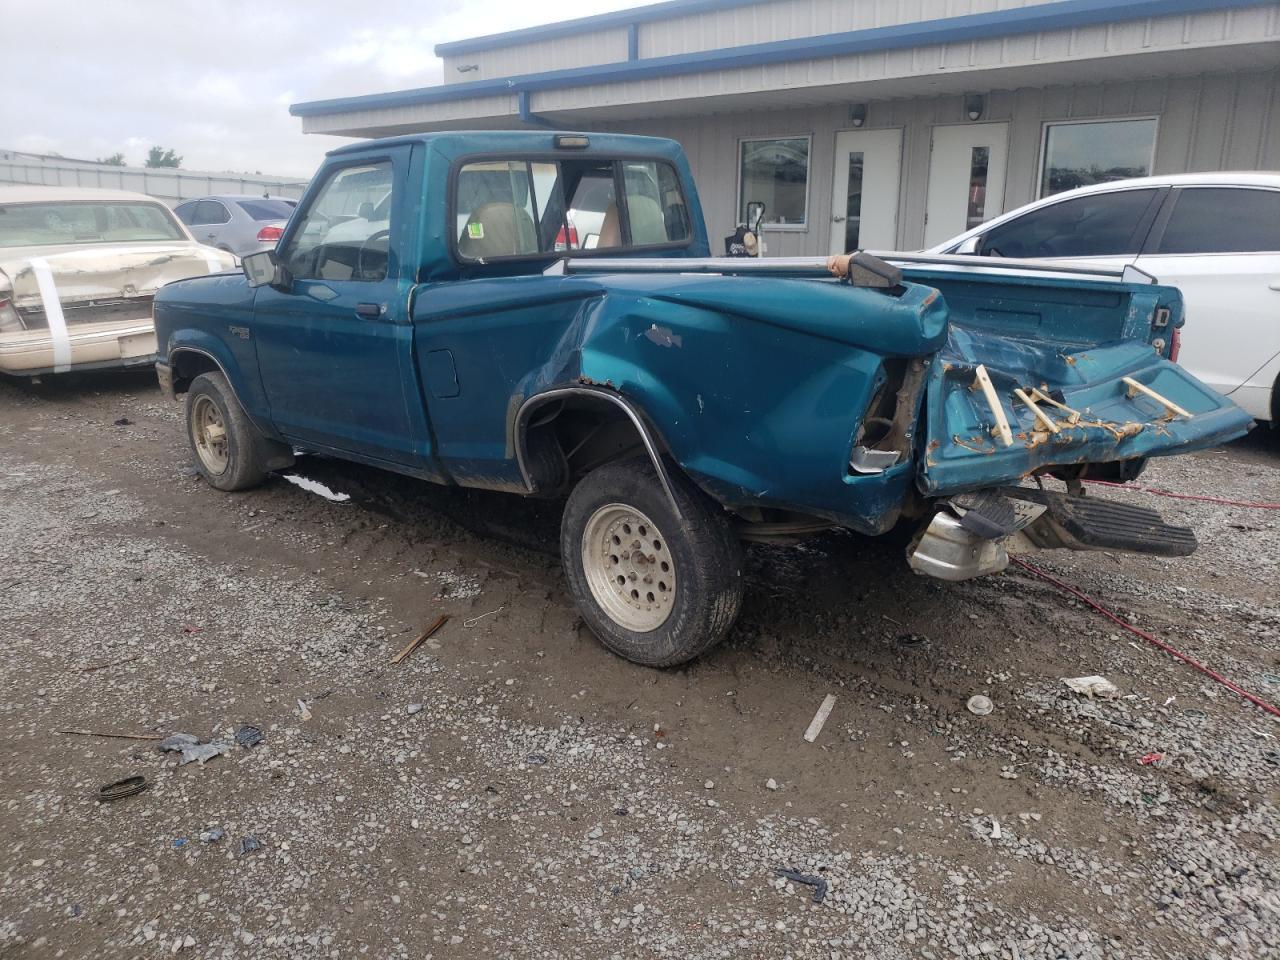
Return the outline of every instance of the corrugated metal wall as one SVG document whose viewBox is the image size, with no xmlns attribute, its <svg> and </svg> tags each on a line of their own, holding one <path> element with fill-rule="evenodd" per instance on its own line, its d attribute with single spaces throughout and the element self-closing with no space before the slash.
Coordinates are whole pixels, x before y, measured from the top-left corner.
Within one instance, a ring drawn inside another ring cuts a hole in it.
<svg viewBox="0 0 1280 960">
<path fill-rule="evenodd" d="M 243 176 L 231 173 L 205 173 L 176 169 L 109 166 L 44 157 L 18 152 L 0 151 L 0 185 L 34 185 L 117 189 L 146 194 L 173 205 L 184 200 L 216 194 L 268 194 L 296 199 L 301 197 L 307 185 L 305 180 L 267 176 Z"/>
<path fill-rule="evenodd" d="M 1055 120 L 1152 116 L 1159 117 L 1154 174 L 1220 170 L 1280 170 L 1280 70 L 1103 84 L 1020 89 L 989 94 L 982 122 L 1009 121 L 1009 150 L 1004 209 L 1009 210 L 1036 198 L 1043 124 Z M 740 137 L 812 135 L 808 228 L 803 232 L 766 232 L 769 256 L 825 255 L 828 251 L 836 131 L 852 128 L 844 106 L 598 125 L 616 131 L 669 137 L 681 141 L 690 157 L 713 244 L 735 225 L 739 142 Z M 904 153 L 899 202 L 899 248 L 914 249 L 923 243 L 931 129 L 934 125 L 966 122 L 962 97 L 871 102 L 865 129 L 896 127 L 903 129 Z"/>
<path fill-rule="evenodd" d="M 857 3 L 846 0 L 781 0 L 641 24 L 639 34 L 639 56 L 653 57 L 802 37 L 881 27 L 1040 5 L 1053 0 L 863 0 Z"/>
<path fill-rule="evenodd" d="M 647 58 L 800 37 L 880 27 L 1045 4 L 1052 0 L 819 0 L 779 0 L 637 24 L 639 57 Z M 538 40 L 443 57 L 445 82 L 459 82 L 623 61 L 628 58 L 627 27 L 612 27 L 545 40 Z M 475 68 L 458 72 L 463 66 Z"/>
</svg>

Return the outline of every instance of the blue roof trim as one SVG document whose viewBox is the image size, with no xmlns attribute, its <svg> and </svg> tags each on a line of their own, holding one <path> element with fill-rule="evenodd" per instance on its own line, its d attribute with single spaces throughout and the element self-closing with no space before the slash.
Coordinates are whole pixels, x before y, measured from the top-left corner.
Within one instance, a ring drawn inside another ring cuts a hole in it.
<svg viewBox="0 0 1280 960">
<path fill-rule="evenodd" d="M 303 117 L 444 102 L 468 98 L 496 96 L 605 83 L 639 80 L 898 49 L 906 47 L 970 41 L 1038 31 L 1075 28 L 1138 18 L 1201 12 L 1259 5 L 1259 0 L 1060 0 L 1040 5 L 877 28 L 709 50 L 690 53 L 377 94 L 298 103 L 290 106 L 291 115 Z"/>
<path fill-rule="evenodd" d="M 761 3 L 766 0 L 669 0 L 663 2 L 602 14 L 572 19 L 530 28 L 437 44 L 434 48 L 435 56 L 442 57 L 470 53 L 540 40 L 544 40 L 679 16 L 686 16 Z"/>
</svg>

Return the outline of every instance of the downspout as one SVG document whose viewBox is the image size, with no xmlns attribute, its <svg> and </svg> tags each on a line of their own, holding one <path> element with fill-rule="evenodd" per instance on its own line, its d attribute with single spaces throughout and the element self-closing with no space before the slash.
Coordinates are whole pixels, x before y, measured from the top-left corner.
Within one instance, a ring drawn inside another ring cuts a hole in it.
<svg viewBox="0 0 1280 960">
<path fill-rule="evenodd" d="M 518 90 L 518 108 L 520 121 L 526 124 L 548 128 L 555 128 L 555 124 L 548 120 L 531 112 L 530 105 L 530 92 L 526 90 Z"/>
</svg>

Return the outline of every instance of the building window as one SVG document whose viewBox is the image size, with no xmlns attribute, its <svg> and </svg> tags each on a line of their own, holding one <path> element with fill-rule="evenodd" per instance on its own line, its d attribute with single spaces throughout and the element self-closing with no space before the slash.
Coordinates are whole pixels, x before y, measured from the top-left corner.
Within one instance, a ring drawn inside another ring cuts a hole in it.
<svg viewBox="0 0 1280 960">
<path fill-rule="evenodd" d="M 740 144 L 739 221 L 745 223 L 747 204 L 754 202 L 764 202 L 765 208 L 763 224 L 770 229 L 805 229 L 807 225 L 807 210 L 810 146 L 810 137 L 742 140 Z"/>
<path fill-rule="evenodd" d="M 1046 124 L 1039 196 L 1045 197 L 1081 186 L 1129 178 L 1150 176 L 1152 167 L 1157 123 L 1154 118 L 1052 123 Z"/>
</svg>

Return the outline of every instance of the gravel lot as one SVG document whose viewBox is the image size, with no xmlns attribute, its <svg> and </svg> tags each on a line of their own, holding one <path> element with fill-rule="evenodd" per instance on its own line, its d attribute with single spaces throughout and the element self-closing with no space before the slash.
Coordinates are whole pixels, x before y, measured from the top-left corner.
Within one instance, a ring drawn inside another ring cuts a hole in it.
<svg viewBox="0 0 1280 960">
<path fill-rule="evenodd" d="M 278 478 L 247 494 L 219 494 L 191 475 L 180 413 L 143 374 L 0 386 L 0 679 L 7 691 L 0 705 L 0 957 L 469 957 L 1230 958 L 1280 956 L 1280 722 L 1022 571 L 955 586 L 912 576 L 888 545 L 833 534 L 795 550 L 752 548 L 748 602 L 728 643 L 686 669 L 661 672 L 631 666 L 600 649 L 569 605 L 554 550 L 556 505 L 436 488 L 359 467 L 309 458 L 295 472 L 352 497 L 336 503 Z M 1280 702 L 1280 513 L 1102 490 L 1195 526 L 1202 548 L 1187 562 L 1101 554 L 1049 554 L 1035 562 L 1272 702 Z M 1153 464 L 1142 484 L 1234 499 L 1280 501 L 1280 441 L 1260 431 L 1229 448 Z M 224 746 L 220 756 L 184 765 L 151 740 L 65 734 L 66 729 L 154 737 L 183 732 Z M 1120 688 L 1120 700 L 1087 700 L 1066 689 L 1062 677 L 1103 674 Z M 111 804 L 94 800 L 99 785 L 141 773 L 151 789 Z M 441 612 L 454 618 L 403 664 L 389 658 Z M 838 702 L 815 744 L 801 736 L 826 693 Z M 809 887 L 775 875 L 783 867 L 824 878 L 830 890 L 818 906 Z M 265 741 L 249 749 L 232 742 L 242 723 L 260 727 Z M 991 697 L 995 712 L 978 718 L 964 708 L 974 693 Z"/>
</svg>

